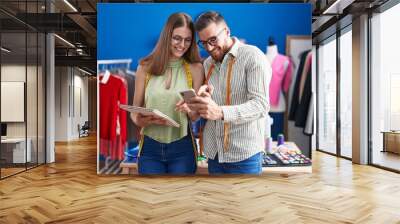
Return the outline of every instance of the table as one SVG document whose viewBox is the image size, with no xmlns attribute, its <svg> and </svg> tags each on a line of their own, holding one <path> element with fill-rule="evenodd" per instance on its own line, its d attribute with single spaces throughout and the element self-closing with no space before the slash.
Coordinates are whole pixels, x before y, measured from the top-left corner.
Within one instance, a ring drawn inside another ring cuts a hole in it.
<svg viewBox="0 0 400 224">
<path fill-rule="evenodd" d="M 382 152 L 390 152 L 398 154 L 400 154 L 400 131 L 384 131 L 380 133 L 383 133 L 383 148 Z"/>
<path fill-rule="evenodd" d="M 267 174 L 303 174 L 312 173 L 312 166 L 281 166 L 277 167 L 263 167 L 262 170 L 262 175 Z M 122 168 L 122 174 L 137 174 L 137 164 L 135 163 L 127 163 L 123 162 L 120 164 L 120 168 Z M 198 161 L 198 165 L 196 174 L 204 175 L 208 175 L 208 168 L 207 163 L 204 159 L 203 161 Z M 284 144 L 288 144 L 294 147 L 298 148 L 297 147 L 294 142 L 287 142 Z M 273 147 L 276 147 L 276 143 L 273 143 Z"/>
<path fill-rule="evenodd" d="M 31 145 L 32 143 L 30 138 L 24 139 L 26 138 L 7 138 L 5 139 L 1 139 L 1 144 L 2 150 L 1 154 L 2 158 L 6 160 L 6 163 L 22 163 L 31 162 Z M 26 152 L 25 149 L 25 144 L 28 143 L 26 148 Z"/>
</svg>

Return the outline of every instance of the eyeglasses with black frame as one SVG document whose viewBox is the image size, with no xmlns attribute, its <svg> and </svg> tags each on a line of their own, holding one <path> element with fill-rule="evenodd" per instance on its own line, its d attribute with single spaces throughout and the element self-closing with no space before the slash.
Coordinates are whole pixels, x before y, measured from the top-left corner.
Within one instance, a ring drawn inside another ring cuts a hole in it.
<svg viewBox="0 0 400 224">
<path fill-rule="evenodd" d="M 211 37 L 207 40 L 206 41 L 198 40 L 197 43 L 201 48 L 205 49 L 207 45 L 214 46 L 216 45 L 218 41 L 218 36 L 226 29 L 224 28 L 220 30 L 216 35 L 216 36 Z"/>
<path fill-rule="evenodd" d="M 183 41 L 184 41 L 184 45 L 187 46 L 189 46 L 192 42 L 192 38 L 184 38 L 178 35 L 174 35 L 173 37 L 172 35 L 172 43 L 175 44 L 179 44 Z"/>
</svg>

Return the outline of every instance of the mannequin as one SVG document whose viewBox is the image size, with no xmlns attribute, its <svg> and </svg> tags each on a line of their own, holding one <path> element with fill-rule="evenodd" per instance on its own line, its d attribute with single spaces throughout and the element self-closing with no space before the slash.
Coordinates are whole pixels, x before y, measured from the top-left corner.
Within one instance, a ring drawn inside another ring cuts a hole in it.
<svg viewBox="0 0 400 224">
<path fill-rule="evenodd" d="M 267 57 L 270 61 L 272 63 L 274 58 L 279 54 L 278 51 L 277 45 L 275 43 L 272 37 L 269 37 L 269 39 L 266 53 Z"/>
<path fill-rule="evenodd" d="M 271 64 L 272 68 L 272 76 L 270 86 L 270 115 L 273 119 L 273 123 L 271 133 L 272 137 L 275 141 L 278 134 L 283 134 L 284 130 L 284 113 L 286 109 L 285 94 L 287 94 L 291 83 L 292 72 L 292 68 L 290 60 L 286 55 L 279 54 L 278 48 L 273 38 L 274 37 L 270 37 L 268 43 L 266 55 Z"/>
</svg>

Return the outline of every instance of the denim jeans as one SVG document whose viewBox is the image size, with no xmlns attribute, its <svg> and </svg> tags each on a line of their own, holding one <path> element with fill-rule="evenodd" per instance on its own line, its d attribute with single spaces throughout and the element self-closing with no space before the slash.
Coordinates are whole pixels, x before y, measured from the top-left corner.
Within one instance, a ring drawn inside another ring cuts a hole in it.
<svg viewBox="0 0 400 224">
<path fill-rule="evenodd" d="M 260 175 L 262 172 L 262 153 L 260 152 L 256 154 L 245 160 L 237 162 L 229 163 L 219 163 L 218 160 L 218 155 L 216 155 L 215 159 L 208 159 L 208 170 L 209 174 L 215 175 L 218 174 L 253 174 Z"/>
<path fill-rule="evenodd" d="M 142 148 L 140 155 L 138 159 L 138 170 L 139 174 L 147 175 L 154 174 L 152 175 L 172 174 L 177 175 L 194 174 L 196 171 L 196 160 L 193 147 L 192 140 L 190 134 L 181 139 L 167 144 L 165 143 L 161 143 L 149 137 L 145 136 Z"/>
</svg>

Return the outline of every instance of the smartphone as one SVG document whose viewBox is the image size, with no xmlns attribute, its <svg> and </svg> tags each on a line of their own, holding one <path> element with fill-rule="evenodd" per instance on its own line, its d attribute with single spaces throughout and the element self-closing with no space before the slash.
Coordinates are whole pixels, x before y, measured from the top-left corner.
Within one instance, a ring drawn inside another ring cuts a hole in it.
<svg viewBox="0 0 400 224">
<path fill-rule="evenodd" d="M 183 98 L 185 102 L 189 102 L 187 101 L 191 99 L 191 98 L 196 96 L 195 90 L 193 89 L 188 89 L 190 90 L 181 91 L 180 93 Z"/>
</svg>

